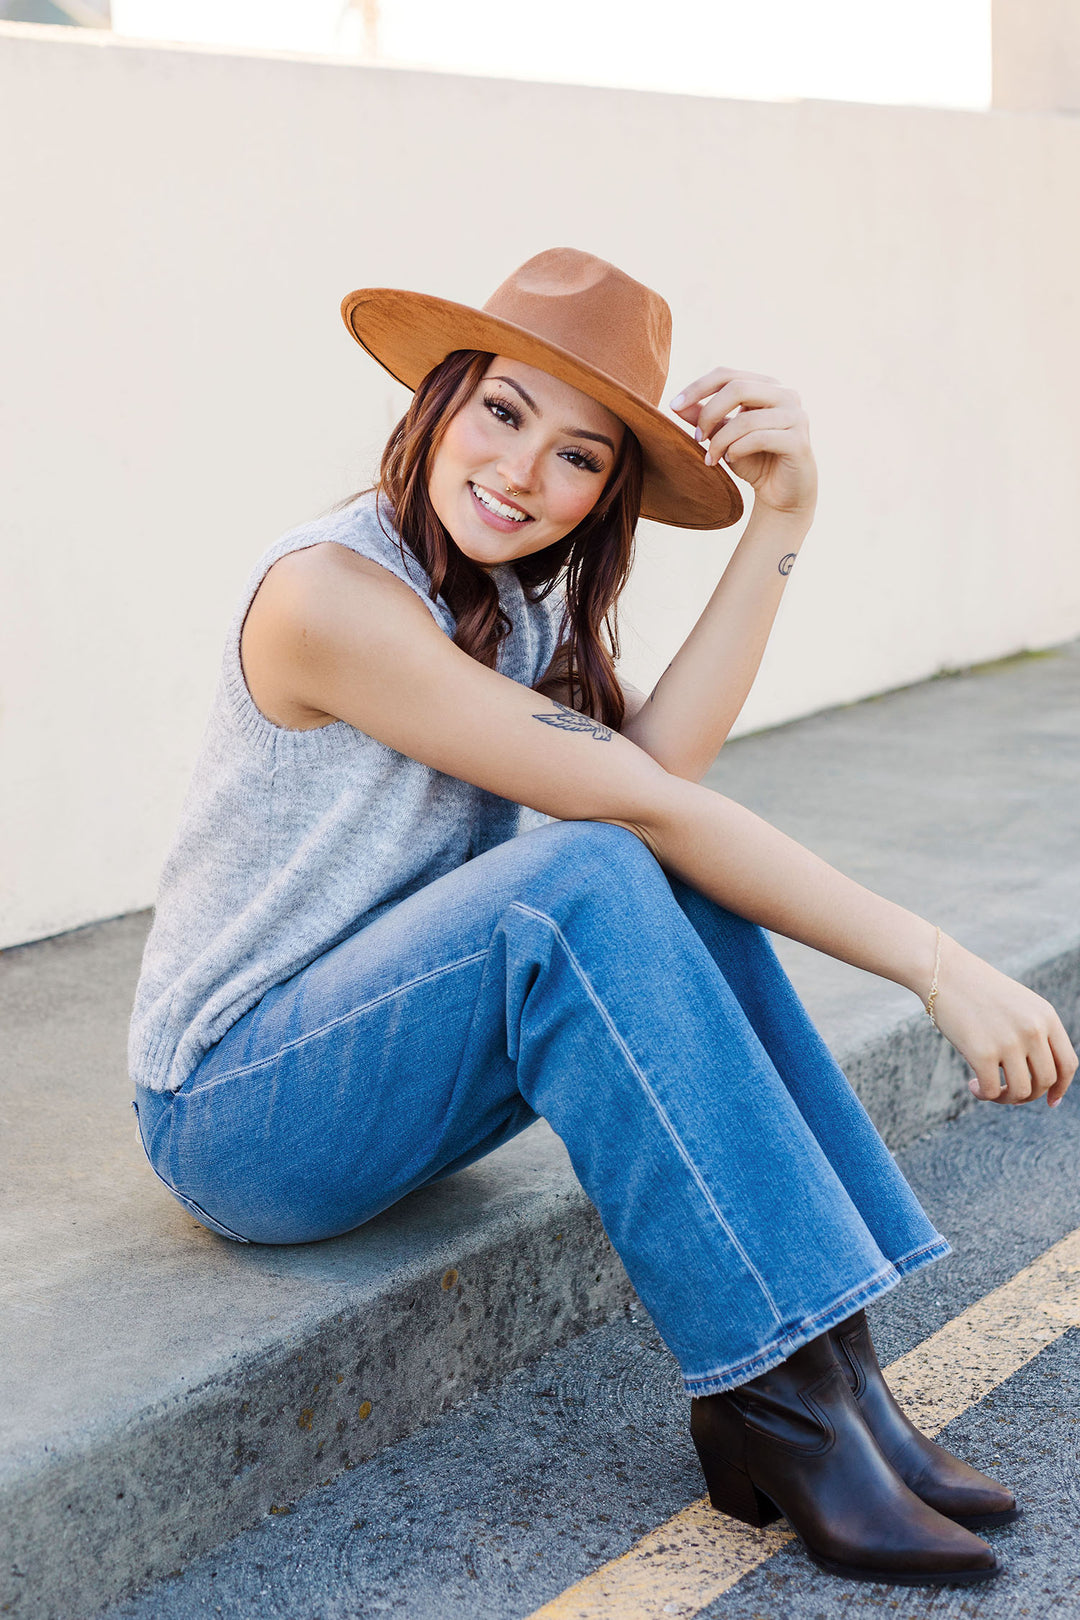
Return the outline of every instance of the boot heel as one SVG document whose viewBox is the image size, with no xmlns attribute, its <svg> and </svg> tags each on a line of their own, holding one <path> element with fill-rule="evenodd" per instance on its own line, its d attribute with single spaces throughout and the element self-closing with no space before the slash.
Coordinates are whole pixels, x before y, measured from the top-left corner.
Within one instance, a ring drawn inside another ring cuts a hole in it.
<svg viewBox="0 0 1080 1620">
<path fill-rule="evenodd" d="M 715 1455 L 699 1456 L 710 1502 L 715 1509 L 754 1527 L 766 1526 L 782 1516 L 772 1501 L 755 1486 L 749 1476 L 734 1465 Z"/>
<path fill-rule="evenodd" d="M 763 1527 L 782 1516 L 773 1501 L 757 1489 L 743 1464 L 746 1456 L 746 1417 L 729 1393 L 692 1398 L 690 1429 L 713 1507 L 749 1525 Z"/>
</svg>

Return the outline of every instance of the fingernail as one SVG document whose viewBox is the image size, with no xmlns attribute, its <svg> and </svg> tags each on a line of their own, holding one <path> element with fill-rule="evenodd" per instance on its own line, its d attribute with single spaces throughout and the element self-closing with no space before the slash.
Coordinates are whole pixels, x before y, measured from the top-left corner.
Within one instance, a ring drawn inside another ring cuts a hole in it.
<svg viewBox="0 0 1080 1620">
<path fill-rule="evenodd" d="M 701 442 L 704 436 L 701 428 L 698 425 L 695 429 L 695 439 L 699 442 Z"/>
<path fill-rule="evenodd" d="M 683 406 L 685 402 L 685 395 L 681 392 L 670 401 L 670 408 L 676 410 Z"/>
<path fill-rule="evenodd" d="M 969 1090 L 976 1096 L 980 1095 L 980 1086 L 977 1080 L 971 1079 L 968 1083 Z"/>
</svg>

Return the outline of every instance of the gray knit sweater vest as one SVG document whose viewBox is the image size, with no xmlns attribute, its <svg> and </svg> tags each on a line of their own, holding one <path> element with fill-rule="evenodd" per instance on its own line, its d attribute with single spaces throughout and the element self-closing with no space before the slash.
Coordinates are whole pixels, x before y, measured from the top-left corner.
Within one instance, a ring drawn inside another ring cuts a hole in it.
<svg viewBox="0 0 1080 1620">
<path fill-rule="evenodd" d="M 209 1049 L 270 990 L 405 897 L 472 857 L 552 818 L 420 764 L 343 721 L 307 731 L 280 728 L 260 714 L 245 685 L 239 651 L 241 627 L 255 593 L 271 564 L 288 552 L 331 540 L 379 563 L 414 589 L 449 638 L 456 624 L 443 598 L 430 599 L 430 578 L 409 550 L 404 564 L 386 502 L 368 493 L 346 508 L 291 530 L 263 554 L 252 572 L 228 633 L 219 683 L 177 831 L 162 873 L 130 1023 L 129 1064 L 132 1079 L 155 1091 L 178 1090 Z M 513 629 L 499 648 L 498 672 L 529 687 L 542 677 L 556 648 L 565 599 L 559 586 L 541 603 L 529 604 L 512 565 L 498 565 L 490 571 Z"/>
</svg>

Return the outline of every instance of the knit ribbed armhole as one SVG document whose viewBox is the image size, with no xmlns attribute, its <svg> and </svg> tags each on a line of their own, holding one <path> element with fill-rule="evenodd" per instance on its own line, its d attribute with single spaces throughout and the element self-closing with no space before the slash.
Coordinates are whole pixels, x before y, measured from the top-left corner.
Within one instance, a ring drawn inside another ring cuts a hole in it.
<svg viewBox="0 0 1080 1620">
<path fill-rule="evenodd" d="M 379 564 L 412 588 L 444 632 L 452 637 L 455 623 L 449 608 L 440 595 L 434 602 L 427 593 L 431 582 L 418 561 L 408 550 L 403 563 L 395 534 L 382 507 L 382 519 L 390 534 L 380 525 L 373 495 L 365 495 L 343 511 L 330 513 L 288 532 L 263 554 L 253 569 L 227 634 L 222 666 L 222 685 L 229 713 L 240 735 L 255 750 L 274 753 L 282 762 L 294 759 L 312 761 L 334 757 L 355 747 L 358 736 L 368 737 L 343 720 L 307 730 L 282 727 L 268 720 L 259 710 L 248 689 L 240 657 L 241 630 L 254 597 L 271 566 L 283 556 L 328 541 L 338 543 Z"/>
</svg>

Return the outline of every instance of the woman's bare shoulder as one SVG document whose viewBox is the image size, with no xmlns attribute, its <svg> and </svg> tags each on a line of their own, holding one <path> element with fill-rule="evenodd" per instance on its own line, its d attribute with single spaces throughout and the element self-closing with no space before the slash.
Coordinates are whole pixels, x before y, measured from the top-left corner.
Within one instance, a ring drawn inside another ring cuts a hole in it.
<svg viewBox="0 0 1080 1620">
<path fill-rule="evenodd" d="M 387 585 L 392 593 L 401 591 L 406 597 L 415 593 L 385 565 L 338 541 L 324 540 L 288 552 L 269 567 L 256 595 L 265 594 L 267 600 L 297 588 L 320 587 L 340 581 L 368 578 L 378 585 Z"/>
<path fill-rule="evenodd" d="M 303 701 L 296 693 L 295 656 L 297 637 L 305 638 L 304 621 L 318 618 L 320 602 L 348 600 L 360 633 L 369 612 L 378 614 L 381 624 L 398 614 L 411 625 L 418 600 L 410 587 L 379 563 L 338 542 L 324 541 L 286 553 L 269 567 L 253 597 L 241 631 L 240 658 L 249 693 L 265 719 L 288 729 L 314 729 L 332 722 L 335 717 Z"/>
</svg>

